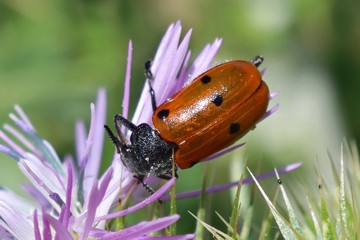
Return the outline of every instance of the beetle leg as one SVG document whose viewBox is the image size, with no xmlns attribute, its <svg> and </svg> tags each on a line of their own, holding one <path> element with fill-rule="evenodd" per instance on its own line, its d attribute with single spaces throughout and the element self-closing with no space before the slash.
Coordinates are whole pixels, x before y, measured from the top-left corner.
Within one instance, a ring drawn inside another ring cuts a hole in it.
<svg viewBox="0 0 360 240">
<path fill-rule="evenodd" d="M 257 56 L 251 61 L 257 68 L 263 63 L 264 59 L 262 56 Z"/>
<path fill-rule="evenodd" d="M 153 79 L 153 72 L 152 74 L 150 67 L 151 69 L 151 60 L 148 60 L 145 64 L 145 76 L 146 76 L 148 80 L 149 90 L 151 98 L 151 101 L 153 110 L 154 112 L 157 108 L 156 100 L 155 96 L 155 92 L 153 88 L 152 87 L 151 82 Z"/>
<path fill-rule="evenodd" d="M 137 179 L 143 186 L 150 194 L 150 195 L 154 194 L 154 190 L 144 181 L 144 176 L 140 175 L 136 176 L 137 175 L 132 176 Z M 162 200 L 158 199 L 158 201 L 161 205 L 163 203 Z"/>
<path fill-rule="evenodd" d="M 136 176 L 137 175 L 132 176 L 137 179 L 144 187 L 151 195 L 154 194 L 154 190 L 145 182 L 144 181 L 144 176 L 140 175 Z"/>
<path fill-rule="evenodd" d="M 136 127 L 137 126 L 132 123 L 120 115 L 118 114 L 116 114 L 114 118 L 114 125 L 116 130 L 117 136 L 115 136 L 115 135 L 107 125 L 104 125 L 104 127 L 110 138 L 113 143 L 114 143 L 117 153 L 121 154 L 121 150 L 123 146 L 127 145 L 127 141 L 124 135 L 121 131 L 121 124 L 128 128 L 128 129 L 132 131 L 135 130 Z"/>
<path fill-rule="evenodd" d="M 145 70 L 145 76 L 149 79 L 153 79 L 153 75 L 150 69 L 152 64 L 151 60 L 147 60 L 145 63 L 145 68 L 144 66 Z"/>
<path fill-rule="evenodd" d="M 169 175 L 158 175 L 157 177 L 164 180 L 170 180 L 171 178 L 171 176 Z"/>
<path fill-rule="evenodd" d="M 168 180 L 169 180 L 173 177 L 170 175 L 158 175 L 157 177 L 161 179 Z M 175 177 L 177 180 L 178 176 L 177 172 L 175 172 L 175 173 Z"/>
</svg>

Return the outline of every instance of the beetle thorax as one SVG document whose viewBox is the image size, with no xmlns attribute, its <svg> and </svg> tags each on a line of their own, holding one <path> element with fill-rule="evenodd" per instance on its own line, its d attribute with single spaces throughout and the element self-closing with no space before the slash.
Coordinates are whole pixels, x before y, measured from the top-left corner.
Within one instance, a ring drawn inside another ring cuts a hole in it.
<svg viewBox="0 0 360 240">
<path fill-rule="evenodd" d="M 145 176 L 153 175 L 157 176 L 166 175 L 171 175 L 172 169 L 173 152 L 176 147 L 176 145 L 165 141 L 161 138 L 156 130 L 152 128 L 147 124 L 143 123 L 138 126 L 133 132 L 130 139 L 131 143 L 130 149 L 131 155 L 127 155 L 123 154 L 124 159 L 123 160 L 125 164 L 134 174 L 134 175 Z"/>
</svg>

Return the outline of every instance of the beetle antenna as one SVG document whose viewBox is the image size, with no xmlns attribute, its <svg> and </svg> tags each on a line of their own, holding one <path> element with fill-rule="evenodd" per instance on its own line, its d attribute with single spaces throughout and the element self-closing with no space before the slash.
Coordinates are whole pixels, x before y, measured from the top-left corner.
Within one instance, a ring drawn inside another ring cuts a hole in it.
<svg viewBox="0 0 360 240">
<path fill-rule="evenodd" d="M 145 64 L 145 76 L 147 77 L 151 99 L 151 103 L 152 105 L 153 111 L 155 111 L 157 107 L 155 95 L 155 92 L 153 88 L 152 87 L 151 81 L 153 81 L 153 74 L 150 68 L 151 68 L 152 63 L 151 60 L 147 60 Z"/>
<path fill-rule="evenodd" d="M 127 128 L 131 131 L 134 131 L 136 129 L 136 125 L 131 122 L 119 114 L 116 114 L 114 117 L 114 124 L 116 129 L 118 133 L 118 135 L 121 135 L 120 124 L 124 125 Z"/>
<path fill-rule="evenodd" d="M 113 143 L 115 146 L 117 153 L 121 154 L 120 153 L 120 147 L 121 145 L 118 138 L 116 137 L 115 136 L 113 132 L 111 130 L 107 125 L 104 125 L 104 127 L 110 139 Z"/>
<path fill-rule="evenodd" d="M 257 68 L 263 63 L 264 59 L 263 57 L 259 55 L 260 56 L 257 56 L 251 61 Z"/>
</svg>

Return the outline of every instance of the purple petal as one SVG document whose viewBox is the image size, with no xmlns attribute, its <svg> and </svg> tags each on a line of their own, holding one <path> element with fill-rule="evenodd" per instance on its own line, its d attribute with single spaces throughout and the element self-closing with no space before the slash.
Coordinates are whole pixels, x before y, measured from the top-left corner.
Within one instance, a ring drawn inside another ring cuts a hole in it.
<svg viewBox="0 0 360 240">
<path fill-rule="evenodd" d="M 187 50 L 191 34 L 191 30 L 186 34 L 182 42 L 179 45 L 181 30 L 181 26 L 180 22 L 175 23 L 170 26 L 164 36 L 160 44 L 154 59 L 151 69 L 154 75 L 153 89 L 156 93 L 157 104 L 161 104 L 163 102 L 177 90 L 183 86 L 178 83 L 180 82 L 184 83 L 186 78 L 185 76 L 191 75 L 195 77 L 207 69 L 213 60 L 221 44 L 222 39 L 216 39 L 212 45 L 207 45 L 199 56 L 185 73 L 183 70 L 181 76 L 182 78 L 175 80 L 184 62 L 184 58 L 190 56 Z M 153 112 L 151 105 L 149 90 L 147 84 L 145 84 L 136 110 L 132 121 L 134 124 L 145 123 L 151 123 L 151 119 Z"/>
<path fill-rule="evenodd" d="M 21 161 L 19 160 L 23 157 L 20 155 L 15 151 L 9 148 L 8 147 L 1 144 L 0 145 L 0 152 L 2 152 L 12 158 L 17 161 Z M 1 130 L 0 132 L 1 134 Z"/>
<path fill-rule="evenodd" d="M 67 229 L 63 226 L 61 222 L 48 214 L 45 214 L 45 217 L 44 217 L 51 225 L 55 231 L 56 232 L 56 236 L 55 239 L 68 240 L 73 240 L 73 238 Z"/>
<path fill-rule="evenodd" d="M 128 118 L 128 114 L 130 98 L 130 86 L 131 74 L 132 54 L 133 49 L 132 42 L 130 39 L 128 46 L 127 64 L 126 68 L 126 72 L 124 88 L 124 94 L 122 104 L 123 112 L 122 110 L 122 115 L 124 118 Z M 121 132 L 125 132 L 125 126 L 122 126 L 121 130 L 123 131 Z"/>
<path fill-rule="evenodd" d="M 65 212 L 65 205 L 64 203 L 61 207 L 61 210 L 60 215 L 57 215 L 56 213 L 57 220 L 63 224 Z M 55 238 L 56 240 L 56 235 Z"/>
<path fill-rule="evenodd" d="M 175 80 L 178 73 L 181 67 L 187 52 L 192 30 L 189 30 L 182 41 L 179 44 L 181 32 L 181 25 L 175 28 L 174 34 L 166 50 L 163 55 L 159 60 L 159 62 L 154 61 L 153 67 L 154 79 L 155 77 L 153 86 L 154 90 L 157 94 L 157 101 L 159 105 L 164 102 L 167 98 L 171 96 L 174 87 L 176 83 Z"/>
<path fill-rule="evenodd" d="M 175 92 L 176 92 L 183 88 L 185 81 L 189 77 L 186 74 L 188 64 L 190 59 L 191 53 L 191 51 L 189 50 L 186 55 L 180 71 L 179 76 L 176 81 L 176 85 L 172 93 L 175 94 Z"/>
<path fill-rule="evenodd" d="M 302 166 L 303 163 L 301 162 L 295 162 L 295 163 L 285 166 L 285 167 L 278 170 L 276 171 L 280 174 L 282 174 L 290 172 Z M 261 174 L 256 177 L 256 179 L 261 180 L 269 177 L 270 174 L 264 173 L 266 174 Z"/>
<path fill-rule="evenodd" d="M 103 220 L 107 220 L 127 215 L 134 212 L 139 210 L 139 209 L 143 208 L 151 203 L 152 203 L 159 200 L 171 186 L 175 183 L 175 179 L 173 178 L 168 181 L 160 188 L 153 194 L 141 202 L 135 205 L 124 210 L 99 217 L 98 217 L 94 220 L 97 222 Z"/>
<path fill-rule="evenodd" d="M 128 192 L 133 186 L 134 181 L 133 174 L 128 171 L 122 164 L 119 158 L 118 154 L 110 167 L 113 169 L 113 175 L 105 194 L 103 199 L 97 208 L 97 216 L 101 216 L 109 213 L 110 210 L 113 203 L 119 199 L 125 197 L 128 193 Z M 104 221 L 99 223 L 98 228 L 102 226 L 105 222 Z M 104 175 L 101 179 L 103 182 Z M 120 191 L 121 188 L 121 193 Z"/>
<path fill-rule="evenodd" d="M 95 120 L 95 107 L 96 107 L 92 102 L 90 105 L 90 116 L 91 114 L 90 120 L 91 118 L 89 132 L 85 141 L 85 147 L 81 157 L 80 166 L 81 169 L 85 169 L 86 164 L 87 166 L 88 157 L 93 141 L 94 130 Z"/>
<path fill-rule="evenodd" d="M 202 73 L 206 71 L 211 65 L 217 53 L 220 48 L 222 41 L 222 39 L 217 39 L 212 43 L 214 44 L 207 44 L 191 65 L 186 73 L 187 76 L 191 76 L 185 81 L 185 85 L 186 84 L 194 79 Z"/>
<path fill-rule="evenodd" d="M 35 131 L 35 129 L 32 124 L 31 122 L 23 110 L 19 105 L 15 105 L 14 108 L 16 112 L 20 117 L 21 120 L 31 129 L 33 130 L 31 131 Z"/>
<path fill-rule="evenodd" d="M 207 188 L 205 192 L 208 193 L 213 193 L 223 191 L 229 189 L 238 185 L 239 183 L 238 181 L 234 181 L 226 184 L 217 185 Z M 193 191 L 182 193 L 177 194 L 176 197 L 177 199 L 181 199 L 195 197 L 200 196 L 202 191 L 200 190 L 195 190 L 197 191 Z M 284 168 L 278 170 L 279 175 L 280 174 L 284 174 L 292 171 L 298 168 L 303 164 L 299 162 L 297 162 L 284 167 Z M 263 180 L 268 178 L 273 177 L 276 175 L 274 171 L 270 172 L 261 174 L 256 176 L 257 181 L 258 180 Z M 242 184 L 246 184 L 253 183 L 254 181 L 250 176 L 249 178 L 245 178 L 242 183 Z M 171 196 L 167 195 L 162 197 L 162 201 L 166 201 L 170 200 L 170 197 Z"/>
<path fill-rule="evenodd" d="M 18 210 L 14 208 L 8 203 L 4 201 L 0 201 L 0 214 L 1 218 L 0 225 L 13 235 L 16 239 L 22 240 L 35 239 L 34 234 L 34 229 L 33 227 L 27 219 Z"/>
<path fill-rule="evenodd" d="M 32 185 L 28 183 L 23 183 L 22 186 L 25 191 L 41 206 L 46 207 L 44 208 L 49 208 L 51 205 L 48 200 L 43 196 L 41 192 Z"/>
<path fill-rule="evenodd" d="M 185 234 L 187 235 L 170 236 L 162 237 L 164 236 L 151 237 L 153 236 L 140 237 L 136 239 L 138 240 L 188 240 L 195 239 L 196 235 L 194 234 Z"/>
<path fill-rule="evenodd" d="M 33 127 L 28 126 L 28 125 L 14 114 L 12 113 L 10 113 L 9 116 L 10 119 L 13 120 L 14 123 L 27 134 L 29 133 L 33 134 L 32 133 L 36 131 L 33 128 Z"/>
<path fill-rule="evenodd" d="M 245 143 L 240 143 L 242 144 L 238 144 L 216 153 L 212 155 L 201 161 L 202 162 L 206 162 L 217 158 L 227 153 L 235 150 L 236 149 L 241 147 L 245 145 Z"/>
<path fill-rule="evenodd" d="M 88 234 L 90 231 L 92 227 L 97 209 L 97 208 L 99 204 L 102 200 L 111 179 L 113 171 L 111 167 L 105 175 L 105 176 L 98 190 L 98 185 L 96 181 L 95 182 L 90 192 L 89 196 L 89 200 L 87 210 L 87 214 L 83 228 L 83 231 L 81 232 L 80 239 L 84 239 L 87 238 Z"/>
<path fill-rule="evenodd" d="M 90 126 L 89 133 L 85 141 L 85 147 L 81 157 L 80 158 L 80 169 L 84 170 L 89 158 L 89 154 L 93 140 L 95 120 L 95 106 L 92 102 L 90 105 L 90 116 L 91 114 L 90 121 Z"/>
<path fill-rule="evenodd" d="M 146 222 L 142 222 L 133 226 L 127 228 L 123 230 L 121 230 L 117 232 L 108 233 L 101 237 L 103 240 L 128 239 L 130 240 L 139 237 L 155 232 L 164 228 L 172 224 L 180 218 L 179 215 L 174 215 L 157 219 L 152 221 Z"/>
<path fill-rule="evenodd" d="M 56 177 L 64 176 L 65 173 L 63 168 L 62 167 L 62 163 L 57 153 L 51 144 L 47 141 L 43 139 L 42 140 L 41 142 L 42 146 L 40 146 L 45 148 L 43 152 L 45 152 L 46 160 L 47 161 L 43 164 L 49 165 L 47 164 L 50 163 L 52 167 L 49 167 L 49 169 L 53 171 Z M 58 165 L 60 169 L 61 170 L 59 170 L 55 167 Z"/>
<path fill-rule="evenodd" d="M 83 181 L 83 187 L 84 197 L 85 199 L 93 184 L 95 176 L 91 174 L 93 171 L 93 169 L 88 169 L 87 165 L 88 163 L 90 151 L 92 146 L 94 137 L 95 115 L 95 106 L 93 103 L 90 105 L 91 113 L 91 119 L 89 131 L 85 144 L 85 148 L 82 158 L 81 156 L 80 167 L 80 172 L 84 172 Z"/>
<path fill-rule="evenodd" d="M 0 227 L 0 239 L 12 239 L 14 238 L 6 229 L 1 226 Z"/>
<path fill-rule="evenodd" d="M 68 179 L 66 195 L 66 203 L 64 208 L 63 209 L 63 220 L 62 222 L 65 228 L 67 228 L 69 223 L 70 215 L 70 211 L 72 195 L 73 183 L 73 167 L 71 162 L 69 160 L 68 165 Z"/>
<path fill-rule="evenodd" d="M 105 194 L 113 175 L 113 169 L 111 168 L 110 167 L 104 175 L 100 182 L 101 182 L 100 184 L 99 193 L 98 198 L 99 196 L 100 202 L 102 200 Z"/>
<path fill-rule="evenodd" d="M 38 156 L 40 156 L 40 152 L 35 148 L 33 144 L 32 144 L 25 138 L 23 134 L 22 134 L 17 130 L 15 128 L 8 124 L 4 124 L 4 129 L 8 132 L 16 139 L 27 148 L 28 148 L 30 152 L 32 152 Z M 19 154 L 23 156 L 25 155 L 26 151 L 26 150 L 21 147 L 16 143 L 9 138 L 6 134 L 1 131 L 0 132 L 0 138 L 2 138 L 7 145 L 14 150 Z"/>
<path fill-rule="evenodd" d="M 276 104 L 276 105 L 266 112 L 263 116 L 259 121 L 259 122 L 262 121 L 267 118 L 274 113 L 279 109 L 279 104 Z"/>
<path fill-rule="evenodd" d="M 96 208 L 98 204 L 98 193 L 97 182 L 95 182 L 92 189 L 91 190 L 89 196 L 88 209 L 84 225 L 83 226 L 83 230 L 80 234 L 80 239 L 83 240 L 87 238 L 88 234 L 90 231 L 92 226 L 93 220 L 95 216 L 96 210 Z"/>
<path fill-rule="evenodd" d="M 11 203 L 11 206 L 21 213 L 22 215 L 27 216 L 32 215 L 35 207 L 39 206 L 38 205 L 33 203 L 26 199 L 18 195 L 10 190 L 4 188 L 0 188 L 0 201 L 5 201 L 3 202 Z"/>
<path fill-rule="evenodd" d="M 65 204 L 64 203 L 60 196 L 55 192 L 53 192 L 49 194 L 49 197 L 53 200 L 61 207 Z"/>
<path fill-rule="evenodd" d="M 264 69 L 260 71 L 261 76 L 264 76 L 266 74 L 267 70 L 267 68 L 264 68 Z"/>
<path fill-rule="evenodd" d="M 61 175 L 64 175 L 64 172 L 61 166 L 61 163 L 59 158 L 56 153 L 53 149 L 50 144 L 49 144 L 44 140 L 33 130 L 32 126 L 29 126 L 24 122 L 16 116 L 13 114 L 9 114 L 10 117 L 15 123 L 27 136 L 32 142 L 36 148 L 37 150 L 41 152 L 41 156 L 39 158 L 51 164 L 54 169 Z"/>
<path fill-rule="evenodd" d="M 173 46 L 174 51 L 173 53 L 169 52 L 169 56 L 163 58 L 159 66 L 158 66 L 160 70 L 165 70 L 164 66 L 168 66 L 168 71 L 163 73 L 161 76 L 161 72 L 157 74 L 155 78 L 157 82 L 154 82 L 154 88 L 157 89 L 157 98 L 159 105 L 164 102 L 173 95 L 175 86 L 177 82 L 175 80 L 181 67 L 183 62 L 186 55 L 190 40 L 192 30 L 189 30 L 185 36 L 179 46 L 179 42 L 174 42 L 174 48 Z"/>
<path fill-rule="evenodd" d="M 89 236 L 90 236 L 96 239 L 101 239 L 101 237 L 108 233 L 109 233 L 109 231 L 97 228 L 92 228 L 91 232 L 90 230 Z"/>
<path fill-rule="evenodd" d="M 41 240 L 41 236 L 39 227 L 38 220 L 37 210 L 35 209 L 33 216 L 34 230 L 34 235 L 36 240 Z"/>
<path fill-rule="evenodd" d="M 76 156 L 78 163 L 79 166 L 81 166 L 81 161 L 84 155 L 85 155 L 86 143 L 87 134 L 86 132 L 85 123 L 82 121 L 77 121 L 75 125 L 75 142 Z"/>
<path fill-rule="evenodd" d="M 167 50 L 168 49 L 168 45 L 172 42 L 170 41 L 174 41 L 174 38 L 177 32 L 181 32 L 181 25 L 180 21 L 175 22 L 177 23 L 173 23 L 169 26 L 160 42 L 159 46 L 155 55 L 153 62 L 154 65 L 159 65 L 158 63 L 161 59 Z"/>
<path fill-rule="evenodd" d="M 27 177 L 32 183 L 48 200 L 59 213 L 61 209 L 58 204 L 54 204 L 53 199 L 48 196 L 55 193 L 58 194 L 60 199 L 65 199 L 65 192 L 55 173 L 38 161 L 30 161 L 22 159 L 18 164 L 20 169 Z M 52 196 L 55 197 L 57 196 Z"/>
<path fill-rule="evenodd" d="M 50 224 L 47 217 L 46 218 L 46 213 L 44 208 L 42 208 L 42 214 L 43 218 L 42 216 L 43 222 L 43 240 L 52 240 L 52 236 L 51 231 Z"/>
<path fill-rule="evenodd" d="M 273 100 L 276 96 L 277 98 L 278 92 L 271 92 L 270 95 L 270 100 Z"/>
<path fill-rule="evenodd" d="M 154 59 L 151 69 L 154 75 L 154 80 L 153 87 L 155 92 L 159 94 L 163 92 L 162 88 L 167 85 L 164 81 L 169 82 L 173 81 L 175 78 L 169 79 L 172 69 L 177 68 L 178 70 L 180 66 L 175 66 L 174 62 L 177 58 L 179 42 L 181 31 L 181 25 L 179 21 L 175 25 L 171 25 L 168 29 L 161 42 Z M 136 110 L 133 117 L 132 122 L 136 124 L 150 122 L 153 111 L 150 104 L 150 96 L 148 86 L 149 85 L 145 84 Z M 183 53 L 181 51 L 180 55 Z"/>
<path fill-rule="evenodd" d="M 91 142 L 90 147 L 89 157 L 85 171 L 84 180 L 84 191 L 86 192 L 87 188 L 85 186 L 88 184 L 92 185 L 96 179 L 99 173 L 100 166 L 104 140 L 104 136 L 105 132 L 104 128 L 106 113 L 106 93 L 105 89 L 99 89 L 96 102 L 94 111 L 94 115 L 91 121 L 92 121 L 90 132 L 93 132 L 93 137 L 89 139 Z"/>
</svg>

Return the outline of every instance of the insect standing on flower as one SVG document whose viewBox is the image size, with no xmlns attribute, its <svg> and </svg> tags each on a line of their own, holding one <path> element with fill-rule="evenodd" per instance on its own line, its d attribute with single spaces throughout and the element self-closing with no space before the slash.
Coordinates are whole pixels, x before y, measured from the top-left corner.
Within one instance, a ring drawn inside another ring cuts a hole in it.
<svg viewBox="0 0 360 240">
<path fill-rule="evenodd" d="M 183 169 L 190 168 L 195 164 L 215 153 L 231 145 L 255 127 L 256 123 L 263 117 L 267 109 L 269 101 L 269 91 L 267 85 L 262 79 L 258 68 L 264 60 L 259 56 L 250 62 L 246 61 L 232 61 L 221 64 L 210 69 L 196 78 L 188 85 L 175 94 L 157 108 L 155 93 L 151 85 L 153 78 L 150 61 L 145 64 L 145 73 L 148 79 L 152 107 L 154 111 L 152 118 L 154 128 L 145 123 L 137 126 L 117 113 L 114 118 L 114 123 L 117 135 L 113 134 L 109 127 L 105 125 L 106 130 L 114 144 L 124 164 L 145 187 L 149 189 L 143 178 L 152 175 L 165 179 L 171 179 L 173 157 L 176 163 L 175 170 L 176 177 L 177 166 Z M 131 131 L 130 143 L 121 131 L 122 124 Z"/>
</svg>

